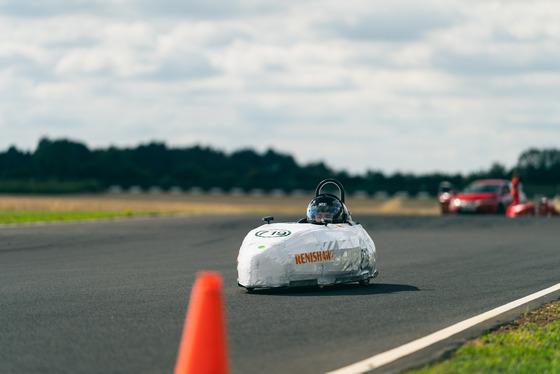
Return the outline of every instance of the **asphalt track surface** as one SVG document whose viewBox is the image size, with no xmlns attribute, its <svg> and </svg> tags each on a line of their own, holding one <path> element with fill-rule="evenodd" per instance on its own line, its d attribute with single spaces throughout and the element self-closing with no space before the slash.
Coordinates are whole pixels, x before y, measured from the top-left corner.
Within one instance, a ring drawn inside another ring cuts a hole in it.
<svg viewBox="0 0 560 374">
<path fill-rule="evenodd" d="M 356 217 L 370 233 L 377 247 L 379 277 L 366 288 L 353 284 L 317 290 L 313 289 L 247 292 L 237 286 L 236 258 L 239 245 L 248 231 L 261 223 L 257 216 L 205 216 L 201 217 L 172 217 L 16 226 L 0 226 L 0 373 L 173 373 L 190 293 L 198 270 L 218 270 L 224 279 L 230 364 L 233 373 L 325 373 L 378 354 L 560 282 L 560 219 L 510 219 L 492 216 L 370 216 Z M 488 329 L 504 323 L 543 303 L 560 298 L 556 292 L 412 355 L 380 368 L 376 372 L 398 371 L 434 358 Z M 293 221 L 300 217 L 277 217 L 277 221 Z"/>
</svg>

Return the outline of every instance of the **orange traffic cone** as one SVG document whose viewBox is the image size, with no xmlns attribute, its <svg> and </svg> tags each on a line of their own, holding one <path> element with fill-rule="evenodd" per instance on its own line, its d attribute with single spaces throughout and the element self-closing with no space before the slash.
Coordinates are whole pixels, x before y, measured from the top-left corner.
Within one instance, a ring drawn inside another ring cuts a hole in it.
<svg viewBox="0 0 560 374">
<path fill-rule="evenodd" d="M 192 291 L 175 368 L 174 374 L 225 374 L 229 373 L 226 342 L 225 319 L 223 310 L 222 279 L 219 273 L 213 272 L 199 272 Z"/>
</svg>

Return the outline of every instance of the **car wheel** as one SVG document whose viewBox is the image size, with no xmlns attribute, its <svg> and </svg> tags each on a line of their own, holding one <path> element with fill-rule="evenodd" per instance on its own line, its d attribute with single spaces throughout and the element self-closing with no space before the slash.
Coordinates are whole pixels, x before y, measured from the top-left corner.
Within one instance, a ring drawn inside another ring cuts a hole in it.
<svg viewBox="0 0 560 374">
<path fill-rule="evenodd" d="M 370 278 L 368 278 L 366 279 L 360 280 L 359 282 L 360 286 L 367 286 L 370 282 Z"/>
</svg>

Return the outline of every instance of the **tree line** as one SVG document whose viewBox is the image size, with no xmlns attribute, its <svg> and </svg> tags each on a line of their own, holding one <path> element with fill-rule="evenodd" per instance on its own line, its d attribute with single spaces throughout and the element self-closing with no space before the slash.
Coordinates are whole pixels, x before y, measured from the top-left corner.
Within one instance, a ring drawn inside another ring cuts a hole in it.
<svg viewBox="0 0 560 374">
<path fill-rule="evenodd" d="M 342 182 L 349 193 L 361 191 L 371 194 L 381 190 L 391 194 L 402 191 L 412 194 L 425 191 L 435 196 L 440 181 L 447 180 L 461 187 L 473 180 L 485 178 L 511 178 L 514 169 L 518 171 L 528 193 L 556 194 L 560 185 L 560 149 L 529 149 L 520 155 L 516 166 L 511 170 L 496 162 L 487 169 L 465 175 L 436 173 L 416 175 L 399 172 L 389 175 L 371 169 L 362 175 L 351 175 L 344 171 L 336 171 L 321 162 L 299 165 L 292 156 L 269 149 L 262 154 L 250 149 L 243 149 L 229 154 L 210 147 L 196 146 L 181 148 L 170 148 L 160 142 L 152 142 L 129 148 L 90 149 L 82 143 L 66 139 L 54 139 L 42 138 L 34 152 L 21 151 L 12 145 L 6 152 L 0 152 L 0 192 L 11 193 L 44 192 L 56 193 L 71 192 L 104 192 L 109 186 L 118 185 L 124 188 L 135 186 L 146 188 L 157 186 L 164 189 L 179 187 L 185 189 L 197 187 L 207 190 L 216 187 L 226 190 L 237 188 L 245 190 L 260 189 L 267 191 L 281 189 L 286 191 L 299 190 L 313 190 L 320 180 L 330 177 L 337 178 Z"/>
</svg>

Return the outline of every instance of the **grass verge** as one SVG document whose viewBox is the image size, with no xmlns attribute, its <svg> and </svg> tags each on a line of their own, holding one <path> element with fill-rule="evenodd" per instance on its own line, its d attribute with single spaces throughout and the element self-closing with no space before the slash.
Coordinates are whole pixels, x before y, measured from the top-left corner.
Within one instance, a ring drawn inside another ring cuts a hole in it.
<svg viewBox="0 0 560 374">
<path fill-rule="evenodd" d="M 406 372 L 407 374 L 470 373 L 560 373 L 560 300 L 546 305 L 495 331 L 467 343 L 453 354 L 450 358 L 424 366 L 424 367 Z"/>
<path fill-rule="evenodd" d="M 115 212 L 83 212 L 47 211 L 0 211 L 0 224 L 28 223 L 37 222 L 60 221 L 94 219 L 124 217 L 129 217 L 138 215 L 142 215 L 142 213 L 133 213 L 129 211 Z"/>
<path fill-rule="evenodd" d="M 287 197 L 233 196 L 222 195 L 156 194 L 95 194 L 73 195 L 12 195 L 0 194 L 0 211 L 67 212 L 121 212 L 125 211 L 142 212 L 197 214 L 253 214 L 272 215 L 287 214 L 301 216 L 305 215 L 306 208 L 312 196 Z M 406 214 L 435 215 L 439 214 L 439 208 L 435 199 L 424 200 L 414 199 L 405 200 L 395 198 L 386 200 L 370 199 L 349 199 L 348 206 L 356 218 L 363 214 Z"/>
</svg>

